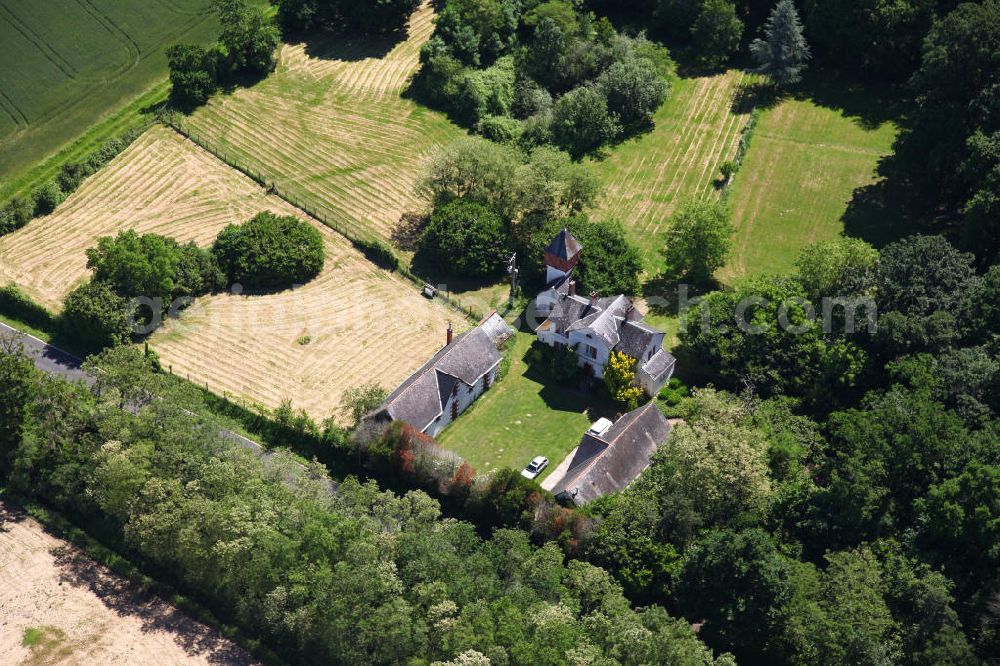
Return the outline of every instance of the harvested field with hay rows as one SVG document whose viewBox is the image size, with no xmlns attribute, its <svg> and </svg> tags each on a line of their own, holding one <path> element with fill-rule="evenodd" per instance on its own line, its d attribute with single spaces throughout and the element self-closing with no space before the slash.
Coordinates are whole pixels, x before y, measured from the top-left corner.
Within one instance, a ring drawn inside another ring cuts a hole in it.
<svg viewBox="0 0 1000 666">
<path fill-rule="evenodd" d="M 41 304 L 53 310 L 59 309 L 65 294 L 88 277 L 85 250 L 95 245 L 98 238 L 133 229 L 140 233 L 154 232 L 173 237 L 182 242 L 194 241 L 203 247 L 209 245 L 226 224 L 242 222 L 261 210 L 271 210 L 280 214 L 294 214 L 295 209 L 277 197 L 269 196 L 252 181 L 167 128 L 157 126 L 150 129 L 104 169 L 91 177 L 51 215 L 35 219 L 25 227 L 0 239 L 0 284 L 15 282 Z"/>
<path fill-rule="evenodd" d="M 274 408 L 287 398 L 319 419 L 335 414 L 343 391 L 361 383 L 376 382 L 391 390 L 443 345 L 447 319 L 461 327 L 460 316 L 435 301 L 427 301 L 411 283 L 372 264 L 344 238 L 311 219 L 324 235 L 328 262 L 320 276 L 303 287 L 266 295 L 228 294 L 203 297 L 151 337 L 149 345 L 159 353 L 165 366 L 220 394 L 227 393 Z M 170 129 L 155 126 L 103 170 L 91 178 L 52 215 L 34 220 L 27 227 L 0 239 L 0 283 L 16 283 L 45 306 L 56 310 L 67 292 L 88 277 L 84 252 L 100 237 L 126 229 L 158 233 L 207 247 L 226 224 L 243 222 L 262 210 L 306 216 Z"/>
<path fill-rule="evenodd" d="M 423 206 L 413 189 L 422 164 L 439 148 L 463 133 L 444 116 L 401 97 L 409 77 L 418 67 L 419 47 L 432 35 L 434 11 L 427 2 L 412 17 L 407 38 L 400 42 L 325 37 L 306 44 L 288 44 L 281 46 L 277 71 L 255 86 L 216 98 L 182 121 L 185 130 L 225 156 L 227 160 L 252 170 L 292 199 L 357 236 L 387 239 L 403 213 Z"/>
</svg>

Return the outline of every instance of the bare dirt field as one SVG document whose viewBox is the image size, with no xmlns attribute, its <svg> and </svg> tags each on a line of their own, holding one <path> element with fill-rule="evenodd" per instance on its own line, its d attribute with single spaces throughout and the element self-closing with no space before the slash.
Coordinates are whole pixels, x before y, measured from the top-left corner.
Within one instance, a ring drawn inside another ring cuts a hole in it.
<svg viewBox="0 0 1000 666">
<path fill-rule="evenodd" d="M 391 390 L 430 357 L 444 342 L 447 319 L 454 319 L 460 329 L 460 317 L 440 304 L 426 300 L 411 283 L 372 264 L 341 236 L 314 222 L 326 238 L 327 264 L 321 275 L 301 288 L 266 295 L 228 294 L 204 297 L 151 337 L 150 344 L 173 371 L 221 394 L 228 393 L 275 408 L 288 399 L 318 420 L 334 414 L 344 390 L 365 382 L 376 382 Z M 66 293 L 88 277 L 84 250 L 95 245 L 97 238 L 131 228 L 143 233 L 155 232 L 207 247 L 226 224 L 244 222 L 262 209 L 290 215 L 300 212 L 170 129 L 156 126 L 101 172 L 93 176 L 51 216 L 37 219 L 24 228 L 0 239 L 0 284 L 15 282 L 46 307 L 58 309 Z"/>
<path fill-rule="evenodd" d="M 144 593 L 98 564 L 74 547 L 44 531 L 39 523 L 0 501 L 0 663 L 4 664 L 81 666 L 115 664 L 155 665 L 160 664 L 246 664 L 255 663 L 244 651 L 213 630 L 197 622 L 155 596 Z"/>
</svg>

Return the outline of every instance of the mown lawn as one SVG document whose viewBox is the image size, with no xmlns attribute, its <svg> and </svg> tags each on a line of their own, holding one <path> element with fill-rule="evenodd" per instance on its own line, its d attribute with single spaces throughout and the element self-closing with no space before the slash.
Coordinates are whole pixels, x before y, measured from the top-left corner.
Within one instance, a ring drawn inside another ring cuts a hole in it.
<svg viewBox="0 0 1000 666">
<path fill-rule="evenodd" d="M 755 78 L 740 71 L 732 70 L 717 75 L 693 78 L 678 78 L 673 82 L 670 97 L 656 113 L 652 130 L 611 149 L 604 158 L 591 163 L 604 188 L 594 217 L 615 218 L 624 225 L 630 238 L 640 249 L 646 269 L 653 273 L 660 271 L 663 239 L 671 215 L 679 202 L 685 198 L 706 198 L 719 196 L 719 165 L 735 155 L 741 131 L 749 117 L 750 108 L 740 101 L 740 92 Z"/>
<path fill-rule="evenodd" d="M 437 440 L 443 447 L 453 450 L 464 458 L 480 473 L 503 467 L 522 469 L 534 456 L 543 455 L 549 458 L 551 464 L 538 480 L 543 480 L 577 444 L 592 422 L 601 416 L 613 416 L 614 407 L 600 398 L 600 385 L 595 388 L 592 396 L 558 384 L 548 378 L 547 374 L 529 365 L 527 357 L 535 337 L 532 333 L 519 332 L 512 341 L 510 370 L 507 375 L 493 387 L 456 421 L 441 433 Z"/>
<path fill-rule="evenodd" d="M 743 164 L 733 183 L 730 199 L 736 231 L 732 260 L 718 275 L 724 282 L 759 273 L 784 273 L 791 270 L 799 250 L 807 244 L 836 237 L 844 231 L 843 217 L 855 189 L 874 182 L 879 159 L 889 153 L 897 130 L 893 122 L 867 123 L 838 109 L 819 105 L 808 99 L 789 99 L 766 111 L 762 116 Z"/>
</svg>

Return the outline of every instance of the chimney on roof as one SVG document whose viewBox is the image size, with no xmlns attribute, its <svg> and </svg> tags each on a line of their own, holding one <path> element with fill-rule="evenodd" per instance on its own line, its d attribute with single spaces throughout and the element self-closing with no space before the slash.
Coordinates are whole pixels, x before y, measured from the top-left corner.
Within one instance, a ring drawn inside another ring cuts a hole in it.
<svg viewBox="0 0 1000 666">
<path fill-rule="evenodd" d="M 448 324 L 446 340 L 446 346 L 452 344 L 453 340 L 453 327 L 451 321 L 449 321 Z"/>
<path fill-rule="evenodd" d="M 590 305 L 592 306 L 596 305 L 598 298 L 598 292 L 593 290 L 590 294 Z"/>
<path fill-rule="evenodd" d="M 576 296 L 576 281 L 571 279 L 568 283 L 568 296 Z"/>
<path fill-rule="evenodd" d="M 634 304 L 631 303 L 630 302 L 625 311 L 624 316 L 625 321 L 631 321 L 633 318 L 635 310 Z"/>
</svg>

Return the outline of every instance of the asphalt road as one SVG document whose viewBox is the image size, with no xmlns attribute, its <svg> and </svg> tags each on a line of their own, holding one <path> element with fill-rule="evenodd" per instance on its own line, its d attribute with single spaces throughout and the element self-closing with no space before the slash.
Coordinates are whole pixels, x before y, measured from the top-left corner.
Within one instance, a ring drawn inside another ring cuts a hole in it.
<svg viewBox="0 0 1000 666">
<path fill-rule="evenodd" d="M 96 380 L 82 370 L 82 360 L 31 335 L 24 333 L 0 322 L 0 335 L 13 334 L 21 344 L 25 355 L 29 356 L 39 370 L 58 376 L 69 381 L 81 381 L 92 387 Z M 261 444 L 230 430 L 220 428 L 218 434 L 221 438 L 229 440 L 251 451 L 261 460 L 266 468 L 270 469 L 273 463 L 274 454 Z M 328 485 L 331 495 L 336 489 L 336 483 L 332 480 L 328 480 Z M 283 480 L 290 485 L 294 483 L 293 478 L 287 477 Z"/>
<path fill-rule="evenodd" d="M 94 383 L 92 378 L 87 375 L 81 368 L 82 362 L 74 356 L 48 344 L 39 339 L 24 333 L 0 322 L 0 335 L 13 334 L 22 345 L 24 353 L 32 358 L 36 367 L 45 372 L 59 376 L 70 381 L 82 381 L 90 385 Z"/>
</svg>

